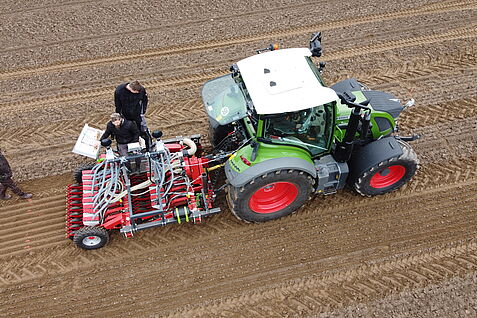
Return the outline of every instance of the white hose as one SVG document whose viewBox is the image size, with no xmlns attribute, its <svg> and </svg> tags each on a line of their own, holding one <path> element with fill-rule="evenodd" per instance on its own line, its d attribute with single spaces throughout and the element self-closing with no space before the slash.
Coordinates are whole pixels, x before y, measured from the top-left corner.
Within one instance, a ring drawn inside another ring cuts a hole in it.
<svg viewBox="0 0 477 318">
<path fill-rule="evenodd" d="M 132 187 L 131 188 L 131 192 L 136 190 L 139 189 L 147 187 L 153 183 L 149 180 L 147 180 L 145 181 Z M 125 190 L 120 193 L 116 194 L 112 200 L 109 202 L 112 203 L 116 202 L 118 201 L 127 194 L 127 190 Z"/>
<path fill-rule="evenodd" d="M 187 150 L 188 155 L 191 156 L 195 154 L 197 150 L 197 146 L 191 139 L 187 138 L 183 138 L 183 141 L 182 139 L 181 144 L 184 144 L 190 148 Z"/>
</svg>

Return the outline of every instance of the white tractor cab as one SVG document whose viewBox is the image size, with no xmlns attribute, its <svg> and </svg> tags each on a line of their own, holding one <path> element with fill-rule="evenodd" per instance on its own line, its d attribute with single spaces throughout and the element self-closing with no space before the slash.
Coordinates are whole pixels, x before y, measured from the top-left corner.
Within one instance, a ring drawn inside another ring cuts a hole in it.
<svg viewBox="0 0 477 318">
<path fill-rule="evenodd" d="M 331 127 L 334 121 L 334 114 L 332 102 L 339 100 L 337 93 L 332 89 L 325 86 L 321 77 L 322 68 L 317 68 L 311 59 L 312 51 L 303 47 L 269 51 L 249 57 L 238 62 L 231 67 L 231 73 L 208 82 L 204 86 L 202 94 L 211 125 L 212 131 L 212 141 L 216 148 L 230 149 L 230 144 L 226 142 L 225 137 L 235 137 L 229 134 L 241 119 L 249 119 L 253 126 L 243 125 L 247 136 L 255 136 L 258 126 L 252 124 L 257 122 L 259 117 L 267 117 L 266 126 L 262 127 L 265 138 L 282 143 L 300 143 L 315 154 L 322 152 L 327 149 L 328 144 L 331 140 Z"/>
</svg>

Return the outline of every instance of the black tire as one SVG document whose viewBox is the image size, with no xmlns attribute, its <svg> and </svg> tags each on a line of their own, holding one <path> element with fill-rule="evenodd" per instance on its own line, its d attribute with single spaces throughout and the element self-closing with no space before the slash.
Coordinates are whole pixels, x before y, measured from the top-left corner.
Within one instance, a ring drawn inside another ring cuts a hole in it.
<svg viewBox="0 0 477 318">
<path fill-rule="evenodd" d="M 301 207 L 311 196 L 313 180 L 311 176 L 301 171 L 293 170 L 278 170 L 260 176 L 254 179 L 243 186 L 238 188 L 230 185 L 228 187 L 227 200 L 232 213 L 239 219 L 247 222 L 260 223 L 280 218 L 293 213 Z"/>
<path fill-rule="evenodd" d="M 94 164 L 82 164 L 76 168 L 73 174 L 73 177 L 76 182 L 80 184 L 82 184 L 82 171 L 85 170 L 90 170 L 96 165 Z"/>
<path fill-rule="evenodd" d="M 86 226 L 76 231 L 73 240 L 74 244 L 83 249 L 88 250 L 97 249 L 102 247 L 108 243 L 109 239 L 109 235 L 106 229 L 99 227 L 94 227 Z"/>
<path fill-rule="evenodd" d="M 388 193 L 399 188 L 409 181 L 414 175 L 419 167 L 419 161 L 416 154 L 409 144 L 401 140 L 397 140 L 402 149 L 403 153 L 399 156 L 391 158 L 387 160 L 378 163 L 368 170 L 364 172 L 359 176 L 354 184 L 354 187 L 357 192 L 364 196 L 373 196 Z"/>
</svg>

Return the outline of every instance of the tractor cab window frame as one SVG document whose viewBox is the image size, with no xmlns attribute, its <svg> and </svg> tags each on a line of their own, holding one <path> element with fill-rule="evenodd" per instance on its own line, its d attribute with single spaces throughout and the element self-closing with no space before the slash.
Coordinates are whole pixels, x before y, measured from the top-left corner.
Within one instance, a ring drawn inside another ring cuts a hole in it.
<svg viewBox="0 0 477 318">
<path fill-rule="evenodd" d="M 300 147 L 310 152 L 313 157 L 330 151 L 331 143 L 333 134 L 334 114 L 334 105 L 331 103 L 291 113 L 286 113 L 261 116 L 263 120 L 263 130 L 260 134 L 264 141 L 269 143 Z"/>
<path fill-rule="evenodd" d="M 321 74 L 321 73 L 315 64 L 312 60 L 311 57 L 305 57 L 307 62 L 315 76 L 321 84 L 322 86 L 326 86 L 326 85 Z"/>
<path fill-rule="evenodd" d="M 249 93 L 245 83 L 239 71 L 236 73 L 232 73 L 232 77 L 241 90 L 244 97 L 247 109 L 247 113 L 249 121 L 252 126 L 253 130 L 257 130 L 258 129 L 258 125 L 259 117 L 256 111 Z"/>
</svg>

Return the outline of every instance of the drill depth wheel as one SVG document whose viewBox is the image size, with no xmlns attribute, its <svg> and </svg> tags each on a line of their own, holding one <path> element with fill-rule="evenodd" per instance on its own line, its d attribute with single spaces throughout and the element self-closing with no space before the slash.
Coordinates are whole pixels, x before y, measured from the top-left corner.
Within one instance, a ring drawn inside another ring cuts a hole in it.
<svg viewBox="0 0 477 318">
<path fill-rule="evenodd" d="M 86 226 L 76 231 L 76 232 L 73 238 L 73 242 L 79 247 L 86 250 L 97 249 L 102 247 L 108 243 L 109 239 L 109 235 L 106 229 L 99 227 L 94 227 Z"/>
</svg>

